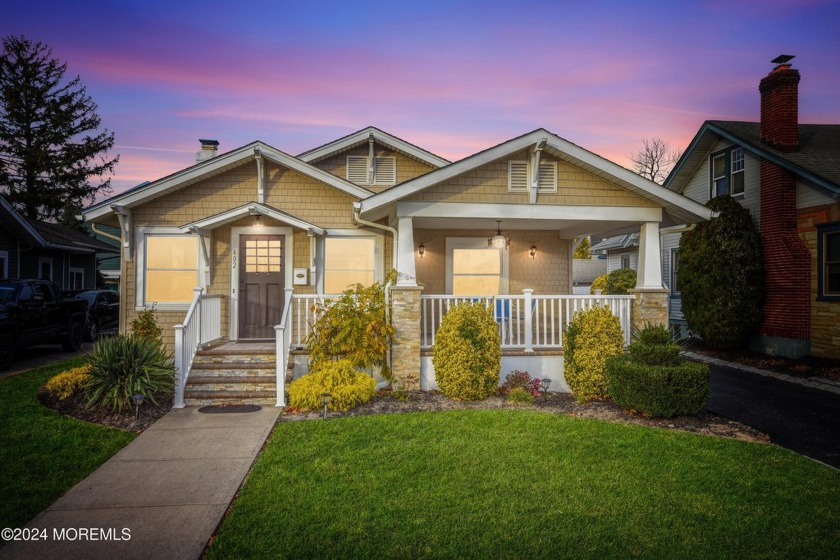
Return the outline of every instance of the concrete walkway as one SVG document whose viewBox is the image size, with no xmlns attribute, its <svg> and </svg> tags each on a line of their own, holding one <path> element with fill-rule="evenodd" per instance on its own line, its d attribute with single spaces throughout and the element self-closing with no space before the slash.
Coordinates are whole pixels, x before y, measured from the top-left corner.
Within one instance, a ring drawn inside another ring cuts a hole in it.
<svg viewBox="0 0 840 560">
<path fill-rule="evenodd" d="M 178 559 L 197 559 L 220 522 L 277 419 L 280 410 L 268 407 L 253 413 L 204 414 L 192 407 L 170 412 L 28 524 L 29 528 L 46 529 L 46 540 L 39 542 L 11 542 L 0 549 L 0 558 L 117 559 L 121 560 L 157 558 Z M 95 530 L 97 539 L 79 533 Z"/>
</svg>

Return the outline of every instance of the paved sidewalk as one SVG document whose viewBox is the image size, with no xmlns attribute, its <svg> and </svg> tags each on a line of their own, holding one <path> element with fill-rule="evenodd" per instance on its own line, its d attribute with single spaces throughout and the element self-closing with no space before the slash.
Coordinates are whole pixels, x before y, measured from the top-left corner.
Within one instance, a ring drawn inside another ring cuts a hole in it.
<svg viewBox="0 0 840 560">
<path fill-rule="evenodd" d="M 13 542 L 0 549 L 0 558 L 112 559 L 127 560 L 137 558 L 197 559 L 225 513 L 277 419 L 280 410 L 268 406 L 255 413 L 204 414 L 191 407 L 170 412 L 28 524 L 29 528 L 46 529 L 48 540 L 44 542 Z M 101 541 L 78 537 L 80 530 L 95 528 Z M 108 530 L 118 539 L 130 533 L 130 540 L 104 539 Z M 63 531 L 65 540 L 54 540 L 55 532 Z"/>
</svg>

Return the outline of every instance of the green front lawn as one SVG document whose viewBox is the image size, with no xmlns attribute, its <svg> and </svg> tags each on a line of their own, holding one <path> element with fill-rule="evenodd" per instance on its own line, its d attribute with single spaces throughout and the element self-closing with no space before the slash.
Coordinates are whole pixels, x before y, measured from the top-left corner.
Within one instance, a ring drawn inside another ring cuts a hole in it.
<svg viewBox="0 0 840 560">
<path fill-rule="evenodd" d="M 835 558 L 840 546 L 840 473 L 780 448 L 677 432 L 556 416 L 538 412 L 497 410 L 369 416 L 278 424 L 209 551 L 208 558 L 564 558 L 624 558 L 636 556 L 665 558 Z"/>
<path fill-rule="evenodd" d="M 0 380 L 0 497 L 0 527 L 20 527 L 92 472 L 134 438 L 134 434 L 91 424 L 63 416 L 42 406 L 36 398 L 38 388 L 54 375 L 66 369 L 83 365 L 83 359 L 77 358 Z"/>
</svg>

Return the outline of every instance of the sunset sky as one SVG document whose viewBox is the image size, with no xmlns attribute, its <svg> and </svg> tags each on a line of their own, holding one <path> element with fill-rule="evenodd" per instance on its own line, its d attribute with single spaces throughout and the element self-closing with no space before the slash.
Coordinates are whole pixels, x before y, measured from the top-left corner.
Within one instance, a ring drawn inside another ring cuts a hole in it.
<svg viewBox="0 0 840 560">
<path fill-rule="evenodd" d="M 2 0 L 0 35 L 20 34 L 51 46 L 56 57 L 68 63 L 68 75 L 79 75 L 99 107 L 104 126 L 115 133 L 120 162 L 112 182 L 115 193 L 146 180 L 153 180 L 194 163 L 199 138 L 218 138 L 222 152 L 258 139 L 294 155 L 372 124 L 452 161 L 540 127 L 625 166 L 643 137 L 660 137 L 683 149 L 705 119 L 759 120 L 758 82 L 772 67 L 769 61 L 781 53 L 797 55 L 793 65 L 800 70 L 800 122 L 840 124 L 840 2 L 815 0 L 611 2 L 607 1 L 501 2 L 494 1 L 340 2 L 201 1 Z"/>
</svg>

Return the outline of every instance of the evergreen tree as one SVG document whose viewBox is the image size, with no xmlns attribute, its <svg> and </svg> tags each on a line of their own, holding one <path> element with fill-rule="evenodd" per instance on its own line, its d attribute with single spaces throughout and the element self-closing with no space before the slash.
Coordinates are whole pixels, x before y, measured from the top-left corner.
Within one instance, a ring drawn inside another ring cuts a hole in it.
<svg viewBox="0 0 840 560">
<path fill-rule="evenodd" d="M 53 58 L 50 47 L 21 36 L 10 36 L 2 40 L 3 50 L 0 54 L 0 193 L 25 216 L 39 220 L 59 219 L 68 212 L 94 200 L 98 193 L 110 193 L 110 179 L 102 179 L 112 172 L 119 158 L 108 159 L 108 151 L 114 146 L 114 135 L 106 130 L 98 131 L 101 122 L 96 105 L 88 95 L 78 76 L 66 83 L 63 78 L 68 65 Z"/>
</svg>

